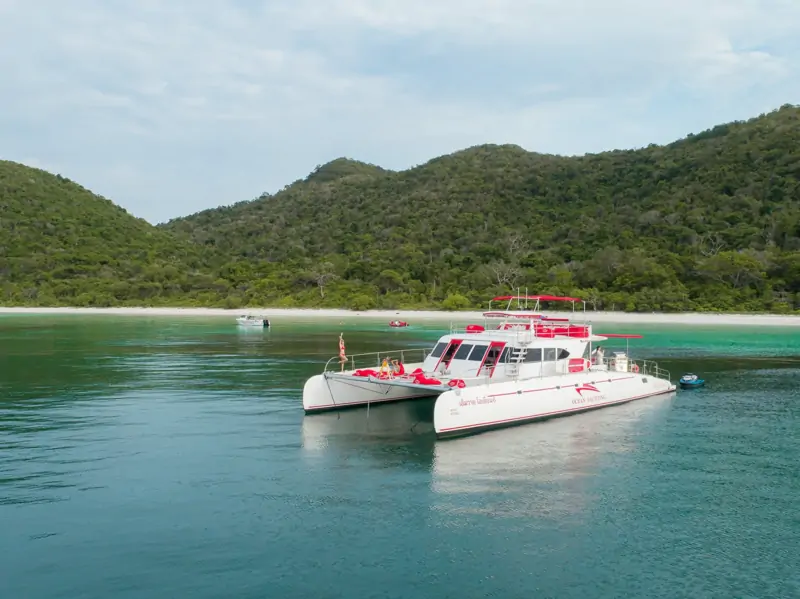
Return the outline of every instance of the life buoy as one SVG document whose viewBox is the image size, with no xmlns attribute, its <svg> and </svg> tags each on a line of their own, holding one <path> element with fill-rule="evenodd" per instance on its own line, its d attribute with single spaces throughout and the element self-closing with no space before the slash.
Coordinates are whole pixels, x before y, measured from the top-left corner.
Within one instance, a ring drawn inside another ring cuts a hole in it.
<svg viewBox="0 0 800 599">
<path fill-rule="evenodd" d="M 631 371 L 634 373 L 638 373 L 639 372 L 639 368 L 638 364 L 634 363 L 633 363 L 631 367 Z"/>
</svg>

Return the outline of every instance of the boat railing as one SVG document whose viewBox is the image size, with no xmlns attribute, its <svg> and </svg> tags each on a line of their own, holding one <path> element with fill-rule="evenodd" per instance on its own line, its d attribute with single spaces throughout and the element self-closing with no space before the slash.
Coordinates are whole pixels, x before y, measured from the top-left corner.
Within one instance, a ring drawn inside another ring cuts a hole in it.
<svg viewBox="0 0 800 599">
<path fill-rule="evenodd" d="M 651 376 L 662 379 L 671 380 L 671 376 L 670 372 L 658 366 L 657 362 L 650 360 L 625 358 L 621 359 L 613 357 L 603 357 L 601 364 L 606 367 L 608 371 L 621 372 L 632 372 L 644 376 Z M 596 365 L 595 361 L 592 365 Z"/>
<path fill-rule="evenodd" d="M 412 348 L 388 350 L 358 354 L 349 355 L 343 365 L 339 356 L 332 357 L 325 363 L 324 372 L 332 372 L 344 370 L 351 371 L 370 368 L 378 368 L 382 365 L 383 360 L 387 360 L 390 365 L 393 360 L 397 360 L 400 364 L 415 364 L 424 362 L 425 358 L 433 351 L 433 347 L 426 348 Z"/>
<path fill-rule="evenodd" d="M 587 339 L 591 333 L 590 329 L 585 325 L 572 325 L 568 326 L 545 325 L 538 329 L 530 328 L 518 323 L 508 323 L 512 326 L 507 327 L 503 324 L 493 328 L 486 327 L 482 330 L 469 330 L 465 327 L 451 324 L 448 332 L 452 335 L 463 335 L 468 336 L 483 332 L 490 332 L 494 334 L 505 334 L 514 337 L 519 343 L 528 344 L 535 339 L 548 339 L 566 337 L 580 339 Z"/>
<path fill-rule="evenodd" d="M 462 326 L 458 326 L 452 323 L 451 322 L 449 330 L 449 334 L 454 335 L 460 335 L 475 334 L 474 332 L 468 331 L 466 327 Z"/>
<path fill-rule="evenodd" d="M 638 374 L 647 376 L 651 376 L 662 379 L 671 380 L 671 375 L 669 371 L 660 367 L 655 361 L 649 360 L 629 360 L 629 370 L 633 371 L 635 369 L 632 365 L 638 366 Z"/>
</svg>

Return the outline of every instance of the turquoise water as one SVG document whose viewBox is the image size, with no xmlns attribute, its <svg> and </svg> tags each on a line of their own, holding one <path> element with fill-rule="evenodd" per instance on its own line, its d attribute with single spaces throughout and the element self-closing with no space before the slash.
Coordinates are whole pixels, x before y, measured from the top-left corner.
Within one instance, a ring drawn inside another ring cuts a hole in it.
<svg viewBox="0 0 800 599">
<path fill-rule="evenodd" d="M 338 332 L 344 332 L 349 353 L 431 344 L 443 331 L 435 326 L 392 331 L 381 322 L 318 323 L 274 321 L 273 331 L 240 330 L 226 318 L 0 316 L 0 597 L 35 599 L 67 598 L 448 597 L 586 598 L 591 597 L 800 597 L 800 467 L 800 367 L 800 330 L 597 326 L 600 331 L 645 333 L 630 349 L 638 357 L 655 358 L 676 377 L 688 369 L 706 376 L 708 387 L 551 421 L 449 441 L 434 440 L 429 400 L 304 417 L 300 404 L 301 384 L 337 351 Z"/>
</svg>

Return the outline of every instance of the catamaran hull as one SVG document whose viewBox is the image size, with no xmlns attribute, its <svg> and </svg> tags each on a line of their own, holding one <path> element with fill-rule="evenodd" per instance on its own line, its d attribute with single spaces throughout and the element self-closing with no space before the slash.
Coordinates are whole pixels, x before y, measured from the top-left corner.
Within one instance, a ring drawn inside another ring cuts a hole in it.
<svg viewBox="0 0 800 599">
<path fill-rule="evenodd" d="M 370 405 L 374 404 L 417 399 L 436 396 L 447 388 L 442 387 L 395 383 L 387 384 L 373 378 L 348 376 L 335 373 L 326 373 L 313 376 L 306 381 L 303 390 L 303 407 L 306 413 L 311 413 Z"/>
<path fill-rule="evenodd" d="M 482 432 L 588 411 L 672 392 L 677 388 L 669 380 L 625 372 L 590 372 L 570 375 L 529 379 L 453 390 L 441 394 L 436 401 L 434 409 L 434 427 L 437 438 L 443 439 L 476 434 Z"/>
</svg>

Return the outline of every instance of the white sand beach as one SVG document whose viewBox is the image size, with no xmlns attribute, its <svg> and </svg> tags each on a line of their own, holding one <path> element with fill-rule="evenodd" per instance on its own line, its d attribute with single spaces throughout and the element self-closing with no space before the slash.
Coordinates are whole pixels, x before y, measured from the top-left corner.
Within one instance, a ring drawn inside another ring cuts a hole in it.
<svg viewBox="0 0 800 599">
<path fill-rule="evenodd" d="M 144 316 L 161 316 L 192 317 L 213 316 L 234 318 L 242 314 L 253 314 L 262 315 L 273 320 L 293 320 L 308 319 L 331 320 L 369 319 L 404 320 L 412 324 L 422 321 L 436 322 L 447 321 L 482 321 L 482 311 L 465 312 L 393 310 L 354 311 L 330 309 L 288 309 L 268 308 L 258 309 L 170 308 L 137 308 L 131 307 L 109 308 L 14 308 L 0 307 L 0 314 L 38 314 Z M 591 322 L 601 323 L 634 324 L 715 325 L 740 326 L 800 326 L 800 315 L 694 313 L 638 313 L 586 311 L 586 319 Z M 571 313 L 552 311 L 546 311 L 542 314 L 557 316 L 566 316 Z M 577 312 L 575 317 L 582 317 L 583 313 Z"/>
</svg>

